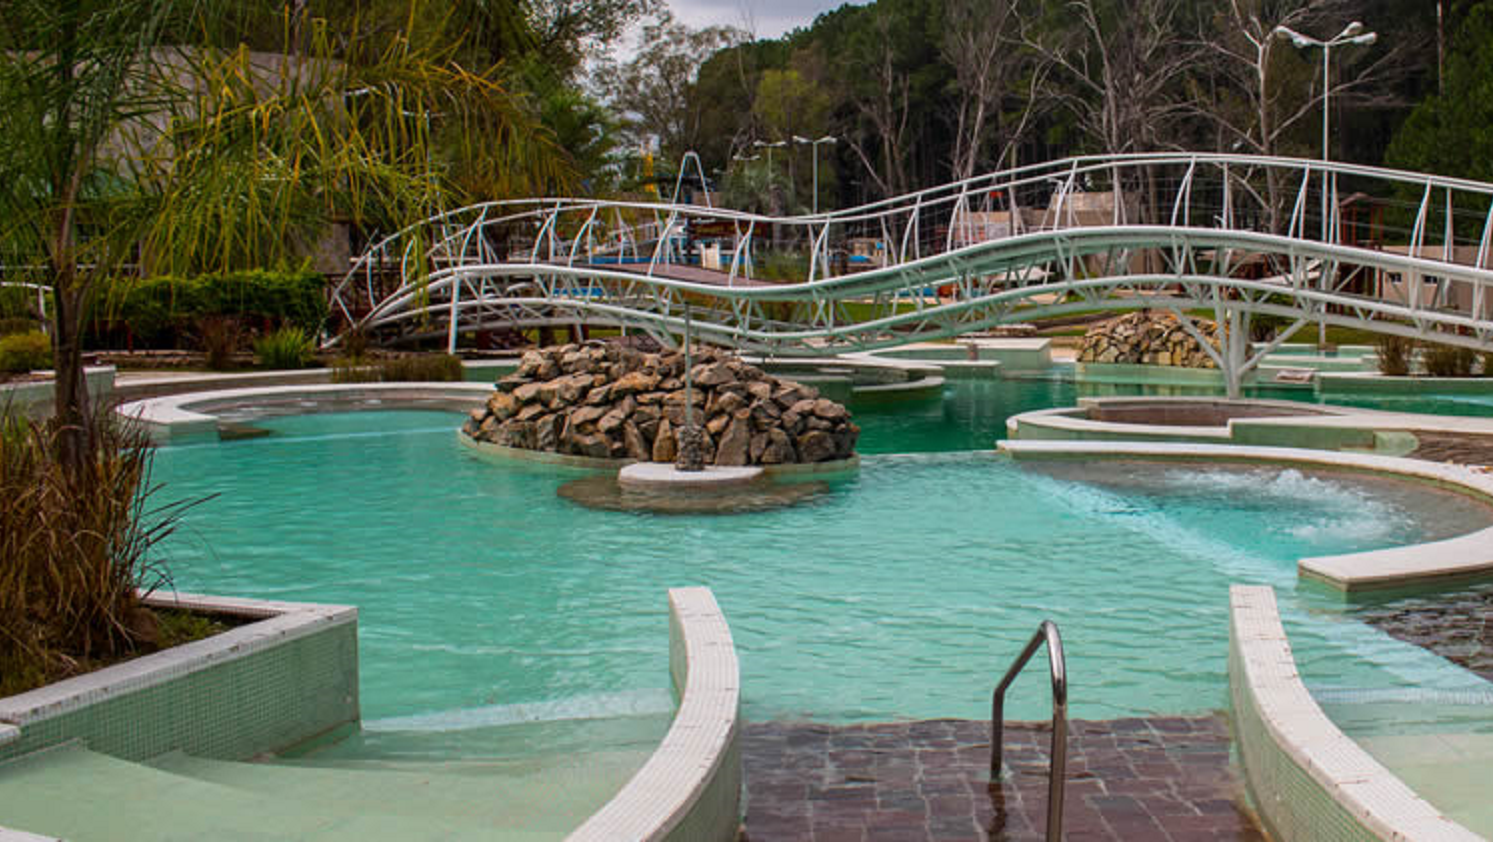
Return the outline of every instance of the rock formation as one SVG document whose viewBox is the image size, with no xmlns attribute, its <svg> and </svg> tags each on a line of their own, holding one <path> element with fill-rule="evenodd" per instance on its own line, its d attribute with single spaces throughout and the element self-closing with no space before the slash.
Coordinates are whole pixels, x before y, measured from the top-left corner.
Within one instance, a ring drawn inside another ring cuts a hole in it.
<svg viewBox="0 0 1493 842">
<path fill-rule="evenodd" d="M 676 458 L 676 431 L 685 421 L 685 364 L 683 352 L 647 353 L 614 344 L 594 342 L 546 348 L 524 354 L 517 372 L 496 382 L 497 390 L 483 407 L 473 410 L 462 431 L 473 439 L 509 447 L 600 458 L 671 462 Z M 722 466 L 767 465 L 831 461 L 851 457 L 859 432 L 844 406 L 824 398 L 812 387 L 774 378 L 724 352 L 704 349 L 693 352 L 692 393 L 695 420 L 704 430 L 705 463 Z"/>
<path fill-rule="evenodd" d="M 1166 311 L 1141 310 L 1137 312 L 1099 323 L 1089 328 L 1081 343 L 1077 359 L 1081 363 L 1122 363 L 1197 368 L 1216 368 L 1215 363 L 1193 336 L 1184 329 L 1175 315 Z M 1219 348 L 1219 335 L 1216 323 L 1194 319 L 1193 323 L 1215 348 Z"/>
</svg>

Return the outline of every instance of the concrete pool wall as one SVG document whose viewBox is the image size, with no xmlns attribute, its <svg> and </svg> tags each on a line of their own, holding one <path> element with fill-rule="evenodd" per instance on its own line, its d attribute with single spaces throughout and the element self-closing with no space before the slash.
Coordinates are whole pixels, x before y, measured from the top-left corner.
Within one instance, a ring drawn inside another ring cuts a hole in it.
<svg viewBox="0 0 1493 842">
<path fill-rule="evenodd" d="M 1445 840 L 1449 842 L 1471 842 L 1483 838 L 1444 816 L 1338 729 L 1318 706 L 1297 673 L 1293 655 L 1280 620 L 1272 587 L 1233 585 L 1230 590 L 1229 667 L 1232 723 L 1246 785 L 1256 810 L 1274 839 L 1331 842 L 1354 840 Z"/>
<path fill-rule="evenodd" d="M 356 608 L 178 594 L 150 596 L 148 605 L 232 615 L 256 620 L 217 636 L 0 700 L 0 762 L 79 741 L 90 750 L 139 763 L 176 751 L 199 758 L 241 761 L 272 753 L 359 722 Z M 709 589 L 698 587 L 669 590 L 670 670 L 679 701 L 673 723 L 657 750 L 612 800 L 567 838 L 574 840 L 733 840 L 742 819 L 740 673 L 730 630 Z M 0 828 L 3 842 L 52 838 Z"/>
<path fill-rule="evenodd" d="M 138 762 L 173 751 L 222 760 L 242 760 L 288 747 L 359 720 L 357 609 L 349 606 L 293 603 L 180 594 L 156 593 L 144 601 L 153 608 L 173 608 L 231 616 L 250 621 L 215 636 L 136 659 L 0 700 L 0 762 L 78 739 L 94 750 Z"/>
<path fill-rule="evenodd" d="M 1181 442 L 1373 452 L 1388 455 L 1407 455 L 1418 446 L 1415 432 L 1444 433 L 1493 436 L 1493 420 L 1475 417 L 1435 416 L 1278 400 L 1129 396 L 1079 398 L 1076 406 L 1032 411 L 1010 417 L 1006 423 L 1009 438 L 1020 440 L 1072 441 L 1126 441 Z"/>
<path fill-rule="evenodd" d="M 218 413 L 245 407 L 257 407 L 269 414 L 299 413 L 313 409 L 388 408 L 385 401 L 412 408 L 438 408 L 464 410 L 480 405 L 492 391 L 492 385 L 483 383 L 370 383 L 267 386 L 169 395 L 126 403 L 117 408 L 117 414 L 143 425 L 154 439 L 165 440 L 187 436 L 216 434 L 219 428 Z"/>
<path fill-rule="evenodd" d="M 728 842 L 737 838 L 743 812 L 739 665 L 729 627 L 709 588 L 695 587 L 669 590 L 671 675 L 681 701 L 672 726 L 656 752 L 613 799 L 567 838 L 569 842 L 608 842 L 621 839 L 680 842 Z"/>
</svg>

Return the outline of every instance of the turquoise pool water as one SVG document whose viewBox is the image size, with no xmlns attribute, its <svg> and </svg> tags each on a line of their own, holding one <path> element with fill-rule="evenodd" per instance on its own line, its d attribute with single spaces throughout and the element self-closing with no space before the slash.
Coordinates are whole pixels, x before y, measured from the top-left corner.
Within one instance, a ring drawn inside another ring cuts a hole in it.
<svg viewBox="0 0 1493 842">
<path fill-rule="evenodd" d="M 942 401 L 850 404 L 864 430 L 858 450 L 865 453 L 991 449 L 996 441 L 1006 437 L 1005 420 L 1011 415 L 1033 410 L 1074 405 L 1079 398 L 1152 395 L 1218 397 L 1220 391 L 1205 387 L 1077 383 L 1061 368 L 1051 376 L 984 381 L 962 381 L 951 385 Z M 1493 380 L 1486 395 L 1455 394 L 1383 395 L 1360 393 L 1318 393 L 1305 389 L 1260 387 L 1245 390 L 1245 397 L 1358 407 L 1398 412 L 1493 417 Z"/>
<path fill-rule="evenodd" d="M 163 447 L 156 462 L 169 497 L 221 494 L 193 511 L 167 554 L 178 588 L 236 595 L 358 604 L 365 721 L 419 729 L 668 710 L 666 587 L 701 584 L 714 588 L 740 647 L 747 717 L 851 720 L 987 715 L 990 687 L 1041 618 L 1057 620 L 1069 650 L 1073 716 L 1096 717 L 1205 711 L 1225 707 L 1226 593 L 1230 581 L 1277 585 L 1298 652 L 1316 668 L 1347 683 L 1360 668 L 1393 669 L 1412 682 L 1443 669 L 1439 661 L 1343 615 L 1332 598 L 1296 586 L 1296 557 L 1369 548 L 1463 532 L 1489 523 L 1488 511 L 1449 494 L 1403 485 L 1287 472 L 1135 465 L 1085 466 L 1082 474 L 1028 469 L 993 455 L 949 451 L 992 446 L 1009 413 L 1065 401 L 1059 380 L 960 385 L 944 402 L 862 414 L 864 463 L 860 473 L 796 509 L 728 516 L 657 516 L 585 510 L 554 494 L 568 476 L 483 462 L 457 443 L 455 414 L 419 411 L 290 416 L 259 421 L 270 437 Z M 1013 691 L 1009 716 L 1035 719 L 1046 715 L 1044 678 L 1034 669 Z"/>
</svg>

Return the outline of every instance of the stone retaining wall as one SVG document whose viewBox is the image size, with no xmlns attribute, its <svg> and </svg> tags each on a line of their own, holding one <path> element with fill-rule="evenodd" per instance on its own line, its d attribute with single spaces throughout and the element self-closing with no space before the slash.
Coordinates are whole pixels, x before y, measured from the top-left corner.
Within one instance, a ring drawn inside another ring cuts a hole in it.
<svg viewBox="0 0 1493 842">
<path fill-rule="evenodd" d="M 1144 310 L 1099 323 L 1089 328 L 1081 343 L 1077 359 L 1081 363 L 1124 363 L 1195 368 L 1216 368 L 1216 364 L 1199 343 L 1182 325 L 1177 316 L 1165 311 Z M 1195 319 L 1194 324 L 1216 349 L 1219 345 L 1217 324 Z"/>
<path fill-rule="evenodd" d="M 525 354 L 517 371 L 497 382 L 497 390 L 483 407 L 473 410 L 462 431 L 473 439 L 505 447 L 603 459 L 674 462 L 678 431 L 692 413 L 694 423 L 703 427 L 705 463 L 723 466 L 799 464 L 844 460 L 852 456 L 859 431 L 844 406 L 820 396 L 814 387 L 772 377 L 727 353 L 708 349 L 695 352 L 687 398 L 684 354 L 676 352 L 656 354 L 605 343 L 553 347 Z"/>
</svg>

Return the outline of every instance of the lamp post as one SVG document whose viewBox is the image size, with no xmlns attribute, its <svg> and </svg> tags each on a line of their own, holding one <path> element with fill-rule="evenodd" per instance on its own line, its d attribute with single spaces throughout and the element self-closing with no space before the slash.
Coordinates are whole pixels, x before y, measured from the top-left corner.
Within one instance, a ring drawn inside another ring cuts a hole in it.
<svg viewBox="0 0 1493 842">
<path fill-rule="evenodd" d="M 1322 159 L 1325 166 L 1330 160 L 1330 52 L 1333 47 L 1349 45 L 1371 45 L 1377 41 L 1377 32 L 1364 32 L 1364 24 L 1359 21 L 1352 21 L 1337 35 L 1325 41 L 1310 37 L 1285 26 L 1277 26 L 1273 32 L 1276 37 L 1289 40 L 1297 49 L 1321 48 L 1323 60 L 1323 82 Z M 1322 239 L 1324 244 L 1328 241 L 1330 232 L 1329 193 L 1329 175 L 1324 165 L 1322 195 Z M 1319 324 L 1319 346 L 1325 345 L 1326 322 L 1322 320 Z M 1318 285 L 1325 289 L 1327 282 L 1325 267 Z"/>
<path fill-rule="evenodd" d="M 773 184 L 772 150 L 775 148 L 782 148 L 787 146 L 787 141 L 781 141 L 769 143 L 759 140 L 752 142 L 753 147 L 766 149 L 768 172 L 768 183 L 769 193 L 771 192 Z"/>
<path fill-rule="evenodd" d="M 1279 26 L 1273 31 L 1277 37 L 1290 40 L 1297 49 L 1321 48 L 1323 52 L 1323 76 L 1324 86 L 1323 127 L 1322 134 L 1324 163 L 1330 159 L 1329 146 L 1330 104 L 1330 52 L 1333 47 L 1348 45 L 1371 45 L 1377 41 L 1377 32 L 1363 32 L 1364 26 L 1360 21 L 1352 21 L 1337 36 L 1325 41 L 1310 37 L 1284 26 Z"/>
<path fill-rule="evenodd" d="M 825 143 L 833 144 L 837 143 L 837 138 L 829 135 L 813 140 L 795 135 L 791 138 L 795 144 L 811 144 L 813 156 L 813 180 L 812 213 L 817 214 L 818 210 L 817 204 L 818 196 L 818 178 L 817 149 L 820 144 Z"/>
</svg>

